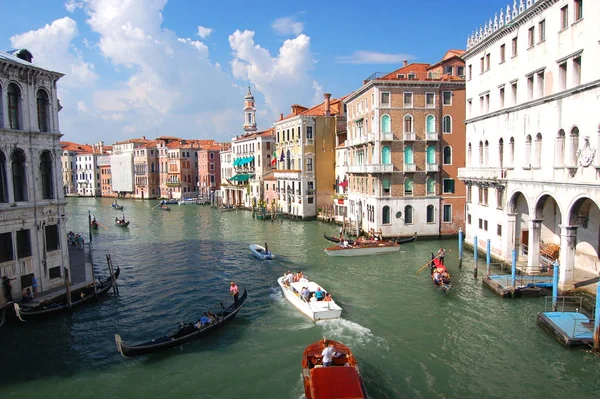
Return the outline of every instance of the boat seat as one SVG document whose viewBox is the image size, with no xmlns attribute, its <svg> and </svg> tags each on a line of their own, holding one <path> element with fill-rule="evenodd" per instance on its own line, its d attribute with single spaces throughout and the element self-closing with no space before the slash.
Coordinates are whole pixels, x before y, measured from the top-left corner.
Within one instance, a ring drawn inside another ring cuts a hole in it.
<svg viewBox="0 0 600 399">
<path fill-rule="evenodd" d="M 314 368 L 321 368 L 324 366 L 320 364 L 317 365 L 315 365 Z"/>
</svg>

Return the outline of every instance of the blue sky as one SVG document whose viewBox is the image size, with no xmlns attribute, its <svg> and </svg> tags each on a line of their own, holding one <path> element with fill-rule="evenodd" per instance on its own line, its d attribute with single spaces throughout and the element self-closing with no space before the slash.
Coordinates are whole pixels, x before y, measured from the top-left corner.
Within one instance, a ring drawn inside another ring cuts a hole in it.
<svg viewBox="0 0 600 399">
<path fill-rule="evenodd" d="M 59 84 L 61 104 L 60 122 L 64 140 L 87 143 L 103 140 L 106 144 L 132 137 L 168 135 L 226 141 L 243 131 L 243 98 L 247 85 L 251 85 L 257 100 L 259 130 L 268 128 L 280 113 L 289 114 L 290 104 L 314 105 L 322 101 L 322 92 L 331 92 L 334 98 L 347 94 L 360 87 L 362 80 L 374 72 L 391 71 L 399 67 L 404 59 L 417 62 L 437 62 L 447 49 L 464 49 L 467 35 L 507 5 L 507 0 L 467 0 L 457 3 L 439 0 L 407 1 L 317 1 L 291 2 L 224 0 L 219 1 L 181 0 L 0 0 L 0 15 L 6 16 L 0 26 L 0 49 L 24 47 L 32 51 L 35 64 L 65 73 Z"/>
</svg>

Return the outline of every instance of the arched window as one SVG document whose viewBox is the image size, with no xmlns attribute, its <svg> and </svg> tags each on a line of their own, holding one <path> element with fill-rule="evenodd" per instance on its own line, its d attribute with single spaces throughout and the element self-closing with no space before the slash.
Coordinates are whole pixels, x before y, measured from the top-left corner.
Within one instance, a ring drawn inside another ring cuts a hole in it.
<svg viewBox="0 0 600 399">
<path fill-rule="evenodd" d="M 428 115 L 426 118 L 426 132 L 429 133 L 433 133 L 436 131 L 435 126 L 435 117 L 432 115 Z"/>
<path fill-rule="evenodd" d="M 387 115 L 383 115 L 381 119 L 381 130 L 382 132 L 387 133 L 391 132 L 391 120 L 389 116 Z"/>
<path fill-rule="evenodd" d="M 412 224 L 413 222 L 413 210 L 412 206 L 408 205 L 404 207 L 404 220 L 405 224 Z"/>
<path fill-rule="evenodd" d="M 483 166 L 484 165 L 483 148 L 483 142 L 480 141 L 479 144 L 479 166 Z"/>
<path fill-rule="evenodd" d="M 388 179 L 383 179 L 382 182 L 383 195 L 390 195 L 390 180 Z"/>
<path fill-rule="evenodd" d="M 498 153 L 499 157 L 499 165 L 501 169 L 504 165 L 503 166 L 504 152 L 504 143 L 502 138 L 500 138 L 499 141 Z"/>
<path fill-rule="evenodd" d="M 13 184 L 13 193 L 15 202 L 22 202 L 28 200 L 27 192 L 25 160 L 25 155 L 22 149 L 16 149 L 13 153 L 11 157 L 11 164 Z"/>
<path fill-rule="evenodd" d="M 413 160 L 413 150 L 411 146 L 406 146 L 404 150 L 404 163 L 408 165 L 414 163 Z"/>
<path fill-rule="evenodd" d="M 467 158 L 466 162 L 468 166 L 473 166 L 471 165 L 472 161 L 472 147 L 471 143 L 468 143 L 467 150 Z"/>
<path fill-rule="evenodd" d="M 435 219 L 434 206 L 432 205 L 428 205 L 426 208 L 426 222 L 429 223 L 435 223 Z"/>
<path fill-rule="evenodd" d="M 7 91 L 8 105 L 9 129 L 17 130 L 21 129 L 21 91 L 18 85 L 14 83 L 8 85 Z"/>
<path fill-rule="evenodd" d="M 451 116 L 447 115 L 446 114 L 443 118 L 443 133 L 452 133 L 452 121 Z"/>
<path fill-rule="evenodd" d="M 435 150 L 434 146 L 430 145 L 431 146 L 427 146 L 426 151 L 426 160 L 427 164 L 434 164 L 436 163 L 435 158 Z"/>
<path fill-rule="evenodd" d="M 40 157 L 40 173 L 42 189 L 42 199 L 54 199 L 53 187 L 52 164 L 52 159 L 51 155 L 49 151 L 44 151 Z"/>
<path fill-rule="evenodd" d="M 541 161 L 542 141 L 542 136 L 539 132 L 536 136 L 534 148 L 534 166 L 536 167 L 540 167 L 541 165 Z"/>
<path fill-rule="evenodd" d="M 449 146 L 445 146 L 443 150 L 443 164 L 446 165 L 451 165 L 452 163 L 452 148 Z"/>
<path fill-rule="evenodd" d="M 563 167 L 564 165 L 565 153 L 565 133 L 563 129 L 559 130 L 556 142 L 555 159 L 555 167 Z"/>
<path fill-rule="evenodd" d="M 388 146 L 384 146 L 382 149 L 382 164 L 391 164 L 391 151 L 389 147 Z"/>
<path fill-rule="evenodd" d="M 569 147 L 568 162 L 567 167 L 575 167 L 577 164 L 577 153 L 579 146 L 579 131 L 577 127 L 573 127 L 571 131 L 569 138 Z"/>
<path fill-rule="evenodd" d="M 48 95 L 45 90 L 40 90 L 37 91 L 36 97 L 37 109 L 38 125 L 40 132 L 49 132 L 49 104 Z"/>
<path fill-rule="evenodd" d="M 384 206 L 382 210 L 382 224 L 390 224 L 390 210 L 389 206 Z"/>
<path fill-rule="evenodd" d="M 488 166 L 489 162 L 489 142 L 486 140 L 484 144 L 484 166 Z"/>
<path fill-rule="evenodd" d="M 429 176 L 426 180 L 426 186 L 427 194 L 430 195 L 435 195 L 435 181 L 430 177 Z"/>
<path fill-rule="evenodd" d="M 291 164 L 291 155 L 290 150 L 287 150 L 287 155 L 286 153 L 287 157 L 286 156 L 287 160 L 287 168 L 285 169 L 290 170 L 292 169 Z"/>
<path fill-rule="evenodd" d="M 3 152 L 0 150 L 0 203 L 4 203 L 8 202 L 7 177 L 6 176 L 6 158 Z"/>
<path fill-rule="evenodd" d="M 413 194 L 413 179 L 411 178 L 405 178 L 404 185 L 404 195 L 407 196 L 412 196 Z"/>
<path fill-rule="evenodd" d="M 526 138 L 525 146 L 524 161 L 524 166 L 529 167 L 531 167 L 532 157 L 531 158 L 532 144 L 532 139 L 531 135 L 527 135 Z"/>
<path fill-rule="evenodd" d="M 514 162 L 515 158 L 514 159 L 515 153 L 515 142 L 514 137 L 511 137 L 509 140 L 509 155 L 508 159 L 509 163 L 510 166 L 514 166 Z"/>
<path fill-rule="evenodd" d="M 404 118 L 404 132 L 408 133 L 413 132 L 413 120 L 412 116 L 407 114 Z"/>
</svg>

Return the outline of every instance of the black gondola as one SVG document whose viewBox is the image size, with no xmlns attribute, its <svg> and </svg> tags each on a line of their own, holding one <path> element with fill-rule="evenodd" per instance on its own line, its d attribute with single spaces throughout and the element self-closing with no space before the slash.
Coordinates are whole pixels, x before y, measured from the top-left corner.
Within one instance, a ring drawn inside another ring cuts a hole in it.
<svg viewBox="0 0 600 399">
<path fill-rule="evenodd" d="M 324 238 L 330 241 L 335 243 L 339 243 L 340 242 L 340 238 L 332 236 L 329 236 L 324 233 Z M 350 239 L 344 241 L 347 241 L 349 245 L 353 245 L 354 244 L 354 240 L 348 240 Z"/>
<path fill-rule="evenodd" d="M 393 242 L 400 244 L 405 244 L 410 243 L 416 241 L 417 237 L 417 236 L 416 232 L 414 235 L 415 236 L 389 240 Z M 329 236 L 324 233 L 324 238 L 330 241 L 335 243 L 339 243 L 341 239 L 333 236 Z M 353 245 L 355 241 L 353 240 L 345 240 L 347 241 L 349 245 Z"/>
<path fill-rule="evenodd" d="M 35 306 L 29 307 L 22 307 L 18 304 L 14 303 L 15 312 L 18 318 L 22 321 L 39 317 L 50 316 L 65 311 L 69 310 L 66 294 L 50 302 L 45 302 Z M 96 295 L 94 293 L 94 286 L 90 285 L 74 291 L 71 293 L 73 299 L 71 305 L 71 309 L 91 301 L 96 297 L 100 297 L 106 294 L 113 286 L 111 277 L 110 276 L 104 280 L 100 281 L 100 284 L 96 285 Z M 115 280 L 119 277 L 120 271 L 119 266 L 114 273 Z"/>
<path fill-rule="evenodd" d="M 218 312 L 214 312 L 217 316 L 216 320 L 197 328 L 193 323 L 182 323 L 179 327 L 178 331 L 172 333 L 137 345 L 128 345 L 124 343 L 119 334 L 115 334 L 115 341 L 119 352 L 125 357 L 132 357 L 152 353 L 161 350 L 180 346 L 184 344 L 200 337 L 209 332 L 221 327 L 235 317 L 244 304 L 247 298 L 247 291 L 245 288 L 243 293 L 235 303 L 232 296 L 220 302 L 222 309 Z M 226 301 L 230 301 L 233 303 L 227 307 L 222 304 Z"/>
</svg>

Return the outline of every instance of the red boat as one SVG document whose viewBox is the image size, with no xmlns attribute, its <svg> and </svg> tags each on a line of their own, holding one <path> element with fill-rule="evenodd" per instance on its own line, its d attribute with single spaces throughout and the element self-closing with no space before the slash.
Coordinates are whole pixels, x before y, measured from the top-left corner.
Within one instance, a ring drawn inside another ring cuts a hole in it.
<svg viewBox="0 0 600 399">
<path fill-rule="evenodd" d="M 349 348 L 338 342 L 324 339 L 307 346 L 303 354 L 302 363 L 304 388 L 306 399 L 360 399 L 367 398 L 367 395 L 357 362 Z M 322 353 L 325 348 L 332 345 L 335 352 L 332 359 L 332 366 L 324 367 L 322 363 Z"/>
</svg>

